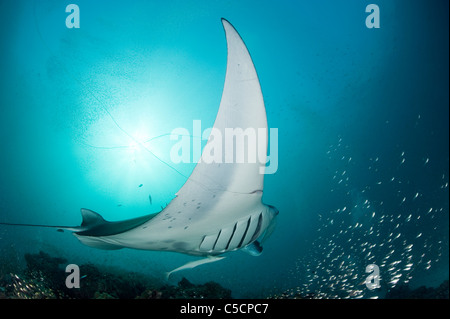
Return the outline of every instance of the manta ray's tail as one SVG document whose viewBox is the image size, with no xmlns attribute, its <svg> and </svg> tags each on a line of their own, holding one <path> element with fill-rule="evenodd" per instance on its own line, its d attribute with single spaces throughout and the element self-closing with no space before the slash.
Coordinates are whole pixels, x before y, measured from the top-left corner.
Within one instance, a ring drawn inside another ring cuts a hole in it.
<svg viewBox="0 0 450 319">
<path fill-rule="evenodd" d="M 12 223 L 0 222 L 0 225 L 15 226 L 35 227 L 39 227 L 52 228 L 56 229 L 61 232 L 64 230 L 69 230 L 76 231 L 77 229 L 77 227 L 64 226 L 46 225 L 36 224 L 18 223 Z"/>
<path fill-rule="evenodd" d="M 140 225 L 156 216 L 157 213 L 118 222 L 111 222 L 107 221 L 99 214 L 91 210 L 82 208 L 81 210 L 82 222 L 80 226 L 60 226 L 24 223 L 14 223 L 0 222 L 0 225 L 16 226 L 37 227 L 55 228 L 59 231 L 68 230 L 83 236 L 105 236 L 117 234 L 131 229 Z"/>
<path fill-rule="evenodd" d="M 41 224 L 19 223 L 14 223 L 0 222 L 0 225 L 14 226 L 37 227 L 53 228 L 56 229 L 61 232 L 64 230 L 67 230 L 75 232 L 79 232 L 85 230 L 87 224 L 93 224 L 92 220 L 100 220 L 100 219 L 104 221 L 102 217 L 98 214 L 89 210 L 83 209 L 81 209 L 82 219 L 83 220 L 81 226 L 65 226 L 45 225 Z"/>
<path fill-rule="evenodd" d="M 75 232 L 79 232 L 84 231 L 90 228 L 94 225 L 96 225 L 102 222 L 107 223 L 99 214 L 87 209 L 81 209 L 82 221 L 81 226 L 66 226 L 46 225 L 40 224 L 20 223 L 16 223 L 0 222 L 0 225 L 13 226 L 37 227 L 53 228 L 61 232 L 64 230 L 67 230 Z"/>
</svg>

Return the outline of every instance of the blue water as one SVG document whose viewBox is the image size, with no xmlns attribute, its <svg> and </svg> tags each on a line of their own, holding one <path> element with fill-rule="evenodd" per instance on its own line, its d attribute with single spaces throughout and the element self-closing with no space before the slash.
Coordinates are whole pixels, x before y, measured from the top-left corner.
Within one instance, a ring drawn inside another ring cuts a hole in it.
<svg viewBox="0 0 450 319">
<path fill-rule="evenodd" d="M 357 298 L 382 297 L 386 291 L 401 284 L 435 287 L 449 277 L 449 87 L 448 1 L 375 1 L 380 9 L 380 29 L 367 29 L 365 7 L 371 2 L 357 1 L 71 1 L 80 7 L 80 29 L 68 29 L 65 24 L 68 1 L 0 1 L 1 68 L 0 102 L 0 222 L 64 225 L 78 225 L 81 220 L 79 209 L 84 206 L 102 214 L 106 220 L 120 220 L 157 212 L 171 200 L 193 169 L 193 164 L 172 164 L 182 175 L 136 146 L 124 130 L 142 142 L 169 133 L 178 126 L 192 131 L 192 120 L 201 120 L 203 129 L 212 126 L 219 106 L 226 71 L 226 44 L 220 18 L 225 17 L 237 28 L 250 51 L 260 79 L 270 127 L 279 129 L 278 172 L 265 176 L 264 202 L 276 206 L 280 212 L 276 229 L 258 258 L 239 252 L 229 253 L 224 260 L 175 274 L 172 283 L 184 276 L 196 284 L 212 280 L 230 289 L 235 297 L 291 296 L 310 293 L 327 298 Z M 92 263 L 162 277 L 163 273 L 196 258 L 175 253 L 128 250 L 104 251 L 84 246 L 73 236 L 50 229 L 0 226 L 0 260 L 23 267 L 23 253 L 45 251 L 75 264 Z M 169 152 L 174 143 L 165 135 L 145 144 L 160 159 L 170 163 Z M 371 291 L 363 284 L 369 263 L 380 266 L 381 287 Z"/>
</svg>

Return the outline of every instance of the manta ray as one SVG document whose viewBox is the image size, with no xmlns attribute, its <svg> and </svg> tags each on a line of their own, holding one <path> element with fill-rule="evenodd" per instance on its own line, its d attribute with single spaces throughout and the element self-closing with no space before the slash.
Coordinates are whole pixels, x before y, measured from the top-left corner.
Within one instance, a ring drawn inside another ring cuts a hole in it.
<svg viewBox="0 0 450 319">
<path fill-rule="evenodd" d="M 214 158 L 219 160 L 211 161 L 211 146 L 220 137 L 226 136 L 226 131 L 231 129 L 252 130 L 258 132 L 259 150 L 245 143 L 245 139 L 235 139 L 236 149 L 251 149 L 266 158 L 268 140 L 266 112 L 259 80 L 250 55 L 245 44 L 236 30 L 226 19 L 222 19 L 227 43 L 227 67 L 221 102 L 210 136 L 203 150 L 201 157 L 188 179 L 165 208 L 158 213 L 121 221 L 106 221 L 100 214 L 85 208 L 81 208 L 82 222 L 80 227 L 1 223 L 11 225 L 50 227 L 72 231 L 82 244 L 97 248 L 111 250 L 125 248 L 159 251 L 167 251 L 206 257 L 184 265 L 168 273 L 197 266 L 201 264 L 222 259 L 224 253 L 241 249 L 253 255 L 259 255 L 262 250 L 261 244 L 272 233 L 278 211 L 275 207 L 262 203 L 265 161 L 227 161 L 225 157 L 235 150 L 225 143 L 223 152 Z"/>
</svg>

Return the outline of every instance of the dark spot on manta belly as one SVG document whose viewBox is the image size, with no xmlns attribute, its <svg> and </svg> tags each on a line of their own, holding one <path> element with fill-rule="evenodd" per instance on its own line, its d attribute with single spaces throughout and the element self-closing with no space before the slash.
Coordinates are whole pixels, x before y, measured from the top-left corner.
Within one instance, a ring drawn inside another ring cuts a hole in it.
<svg viewBox="0 0 450 319">
<path fill-rule="evenodd" d="M 172 244 L 172 246 L 174 249 L 181 250 L 187 250 L 188 247 L 188 243 L 184 242 L 176 242 Z"/>
</svg>

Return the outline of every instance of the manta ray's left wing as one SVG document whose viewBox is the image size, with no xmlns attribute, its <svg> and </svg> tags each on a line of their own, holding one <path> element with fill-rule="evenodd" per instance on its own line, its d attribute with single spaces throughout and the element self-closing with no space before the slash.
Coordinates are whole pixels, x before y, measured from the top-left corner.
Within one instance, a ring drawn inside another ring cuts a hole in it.
<svg viewBox="0 0 450 319">
<path fill-rule="evenodd" d="M 222 19 L 226 35 L 228 51 L 226 77 L 220 107 L 208 141 L 203 150 L 202 155 L 191 175 L 176 196 L 162 212 L 147 223 L 149 240 L 156 240 L 166 238 L 167 243 L 159 242 L 159 248 L 193 254 L 204 255 L 215 254 L 244 247 L 256 239 L 271 221 L 267 215 L 270 208 L 261 202 L 263 188 L 264 170 L 267 152 L 267 121 L 265 107 L 258 77 L 250 55 L 242 39 L 233 26 L 227 20 Z"/>
<path fill-rule="evenodd" d="M 260 235 L 271 233 L 274 218 L 278 212 L 275 207 L 262 204 L 264 169 L 266 161 L 268 136 L 266 112 L 258 77 L 249 53 L 242 39 L 233 26 L 227 20 L 222 19 L 226 35 L 228 51 L 226 77 L 220 107 L 208 141 L 197 164 L 189 178 L 166 208 L 157 215 L 149 215 L 129 220 L 117 222 L 106 222 L 99 214 L 82 208 L 83 224 L 78 227 L 58 227 L 74 231 L 74 235 L 86 245 L 104 249 L 118 249 L 124 247 L 139 249 L 172 251 L 195 255 L 214 256 L 230 251 L 250 246 Z M 261 247 L 255 243 L 251 250 L 255 256 L 261 252 Z"/>
<path fill-rule="evenodd" d="M 189 178 L 164 210 L 147 222 L 123 233 L 110 236 L 91 236 L 75 235 L 86 244 L 101 248 L 106 245 L 155 250 L 163 250 L 181 252 L 186 254 L 211 256 L 246 247 L 255 241 L 271 225 L 277 210 L 271 206 L 263 205 L 261 201 L 268 140 L 266 112 L 260 85 L 256 71 L 249 53 L 242 39 L 233 26 L 227 20 L 222 19 L 228 48 L 226 78 L 219 110 L 207 144 L 204 148 L 200 159 Z M 256 247 L 256 254 L 261 248 Z"/>
</svg>

